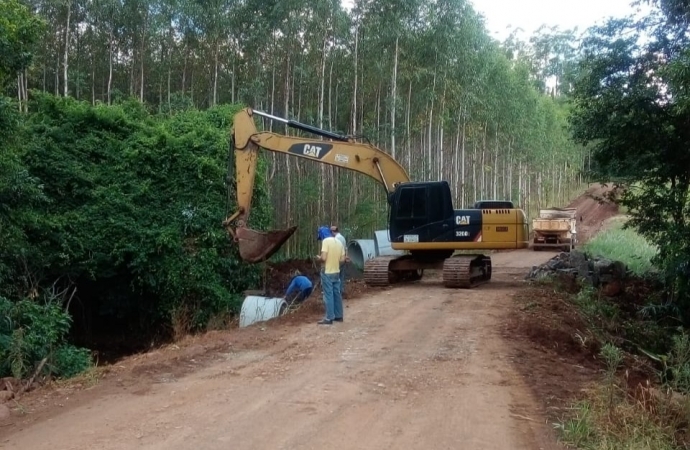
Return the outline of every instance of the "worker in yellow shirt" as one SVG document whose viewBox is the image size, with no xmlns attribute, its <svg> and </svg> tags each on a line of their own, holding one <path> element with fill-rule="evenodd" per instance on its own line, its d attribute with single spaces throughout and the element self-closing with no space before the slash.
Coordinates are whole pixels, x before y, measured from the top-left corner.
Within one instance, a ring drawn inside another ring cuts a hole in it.
<svg viewBox="0 0 690 450">
<path fill-rule="evenodd" d="M 323 297 L 325 305 L 325 318 L 317 323 L 321 325 L 331 325 L 334 321 L 343 322 L 343 314 L 342 293 L 340 287 L 340 264 L 345 261 L 345 249 L 338 239 L 335 238 L 329 227 L 323 226 L 318 229 L 318 238 L 321 242 L 321 253 L 316 257 L 322 262 L 321 275 Z"/>
</svg>

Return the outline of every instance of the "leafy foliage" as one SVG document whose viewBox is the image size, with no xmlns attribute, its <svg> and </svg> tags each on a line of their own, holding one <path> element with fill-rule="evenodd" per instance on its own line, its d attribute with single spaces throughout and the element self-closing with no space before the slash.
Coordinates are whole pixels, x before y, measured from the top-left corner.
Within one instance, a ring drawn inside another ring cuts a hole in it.
<svg viewBox="0 0 690 450">
<path fill-rule="evenodd" d="M 26 5 L 17 0 L 0 0 L 0 89 L 2 89 L 16 73 L 28 67 L 32 59 L 32 51 L 34 46 L 38 41 L 45 24 L 38 16 L 33 15 Z"/>
<path fill-rule="evenodd" d="M 46 94 L 37 94 L 21 131 L 22 164 L 28 167 L 29 176 L 40 184 L 44 201 L 34 206 L 29 217 L 18 223 L 26 238 L 13 242 L 20 249 L 14 254 L 3 254 L 0 261 L 14 270 L 9 275 L 25 280 L 24 286 L 6 285 L 2 288 L 5 295 L 21 298 L 41 284 L 58 280 L 60 285 L 75 283 L 80 301 L 87 304 L 75 317 L 88 316 L 87 326 L 100 324 L 107 329 L 120 328 L 120 333 L 141 333 L 156 325 L 170 325 L 172 311 L 183 305 L 193 312 L 191 329 L 204 327 L 210 316 L 219 311 L 234 311 L 238 309 L 241 291 L 259 283 L 259 269 L 239 262 L 236 246 L 231 243 L 220 224 L 233 204 L 226 187 L 229 122 L 237 106 L 218 107 L 205 112 L 190 110 L 171 116 L 150 115 L 139 102 L 131 101 L 115 106 L 92 105 L 69 98 L 59 98 Z M 259 179 L 251 221 L 255 227 L 265 227 L 269 218 L 263 181 Z"/>
<path fill-rule="evenodd" d="M 29 300 L 22 300 L 17 303 L 0 296 L 0 376 L 12 376 L 21 379 L 31 375 L 35 369 L 35 365 L 45 357 L 48 361 L 45 366 L 48 373 L 60 377 L 71 377 L 89 368 L 91 363 L 91 356 L 88 350 L 75 347 L 65 342 L 71 323 L 71 318 L 58 302 L 40 302 Z"/>
<path fill-rule="evenodd" d="M 604 27 L 594 29 L 586 40 L 581 72 L 574 89 L 574 106 L 571 122 L 574 136 L 580 143 L 592 145 L 595 176 L 604 181 L 614 181 L 628 187 L 620 202 L 629 209 L 630 225 L 660 250 L 654 261 L 663 270 L 672 292 L 683 306 L 686 323 L 690 321 L 690 204 L 688 197 L 690 186 L 690 106 L 686 88 L 690 82 L 689 38 L 687 21 L 688 5 L 666 1 L 666 7 L 647 18 L 636 21 L 629 19 L 612 20 Z M 642 32 L 651 37 L 644 42 L 641 38 Z"/>
</svg>

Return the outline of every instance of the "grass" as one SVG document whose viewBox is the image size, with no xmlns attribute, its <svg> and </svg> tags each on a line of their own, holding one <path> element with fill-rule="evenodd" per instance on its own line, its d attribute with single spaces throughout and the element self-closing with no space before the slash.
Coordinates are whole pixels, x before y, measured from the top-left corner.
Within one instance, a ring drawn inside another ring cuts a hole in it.
<svg viewBox="0 0 690 450">
<path fill-rule="evenodd" d="M 590 392 L 587 399 L 574 406 L 572 413 L 572 418 L 556 426 L 561 432 L 562 442 L 568 446 L 584 450 L 621 450 L 626 449 L 675 450 L 683 447 L 676 441 L 672 428 L 659 423 L 659 419 L 648 411 L 649 405 L 644 401 L 632 399 L 615 387 L 600 387 Z M 611 404 L 611 391 L 608 389 L 614 389 L 616 396 Z"/>
<path fill-rule="evenodd" d="M 589 329 L 603 345 L 597 359 L 604 364 L 603 377 L 584 393 L 578 402 L 571 407 L 562 421 L 555 424 L 562 442 L 570 447 L 586 450 L 642 449 L 659 450 L 690 448 L 690 438 L 688 427 L 690 420 L 690 335 L 683 333 L 674 335 L 667 349 L 659 360 L 663 363 L 655 369 L 656 375 L 651 374 L 648 382 L 635 385 L 628 378 L 637 363 L 634 357 L 612 343 L 616 341 L 623 343 L 638 339 L 624 334 L 625 340 L 616 335 L 623 330 L 618 326 L 625 322 L 620 309 L 613 303 L 605 300 L 592 288 L 583 288 L 572 300 L 584 317 Z M 649 323 L 639 324 L 648 327 Z"/>
<path fill-rule="evenodd" d="M 554 425 L 560 432 L 562 442 L 568 446 L 584 450 L 607 450 L 630 449 L 671 450 L 687 448 L 687 425 L 690 414 L 690 402 L 686 396 L 678 394 L 678 390 L 684 391 L 683 387 L 666 385 L 659 389 L 649 384 L 641 384 L 631 389 L 627 381 L 627 369 L 624 376 L 619 375 L 624 357 L 623 351 L 608 343 L 602 347 L 600 357 L 606 364 L 603 382 L 588 390 L 584 399 L 572 406 L 567 419 Z M 676 341 L 675 352 L 687 353 L 689 340 L 687 338 Z M 687 357 L 682 361 L 677 361 L 676 369 L 687 370 Z"/>
<path fill-rule="evenodd" d="M 614 223 L 610 228 L 600 233 L 584 245 L 584 250 L 588 253 L 592 255 L 606 258 L 611 260 L 623 262 L 635 275 L 642 276 L 654 270 L 651 260 L 657 253 L 656 247 L 650 244 L 641 236 L 632 229 L 623 229 L 623 221 L 619 220 Z"/>
</svg>

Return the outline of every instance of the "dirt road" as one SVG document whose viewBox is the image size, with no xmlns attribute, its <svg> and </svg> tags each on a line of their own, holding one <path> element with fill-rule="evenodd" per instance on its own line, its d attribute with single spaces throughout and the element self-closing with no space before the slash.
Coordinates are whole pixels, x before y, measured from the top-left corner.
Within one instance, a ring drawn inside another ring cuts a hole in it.
<svg viewBox="0 0 690 450">
<path fill-rule="evenodd" d="M 511 301 L 510 295 L 520 284 L 530 266 L 549 260 L 553 253 L 525 250 L 493 254 L 495 271 L 493 282 L 474 290 L 447 290 L 432 276 L 415 285 L 384 290 L 347 302 L 345 322 L 324 328 L 311 321 L 277 332 L 286 325 L 279 322 L 226 332 L 228 349 L 202 368 L 179 378 L 173 368 L 130 387 L 105 389 L 73 404 L 61 413 L 48 415 L 8 432 L 0 438 L 0 447 L 8 449 L 215 449 L 383 449 L 557 449 L 550 426 L 540 417 L 538 403 L 512 365 L 501 330 Z M 250 348 L 233 350 L 233 341 L 242 339 L 243 334 L 258 335 L 263 332 L 276 338 Z"/>
</svg>

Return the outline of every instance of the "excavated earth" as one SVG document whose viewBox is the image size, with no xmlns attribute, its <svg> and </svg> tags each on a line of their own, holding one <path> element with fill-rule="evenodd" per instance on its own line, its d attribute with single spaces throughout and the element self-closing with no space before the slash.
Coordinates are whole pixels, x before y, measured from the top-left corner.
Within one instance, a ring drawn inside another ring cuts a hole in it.
<svg viewBox="0 0 690 450">
<path fill-rule="evenodd" d="M 383 289 L 368 289 L 358 280 L 348 282 L 344 322 L 325 327 L 315 325 L 323 310 L 318 290 L 303 306 L 283 317 L 246 328 L 209 332 L 145 353 L 128 357 L 69 382 L 50 384 L 8 403 L 12 413 L 0 426 L 0 447 L 8 449 L 222 449 L 233 448 L 336 449 L 421 448 L 514 449 L 553 449 L 560 448 L 552 424 L 564 406 L 598 370 L 590 348 L 572 342 L 580 326 L 573 311 L 555 306 L 535 315 L 530 305 L 551 303 L 548 290 L 532 287 L 523 279 L 532 267 L 546 262 L 555 252 L 525 250 L 492 254 L 495 275 L 490 283 L 471 290 L 443 289 L 439 274 L 428 273 L 420 283 Z M 575 202 L 583 219 L 579 231 L 591 234 L 617 211 L 585 195 Z M 282 291 L 295 267 L 312 275 L 309 261 L 269 267 L 276 279 L 267 289 Z M 598 195 L 606 189 L 595 185 L 587 193 Z"/>
</svg>

